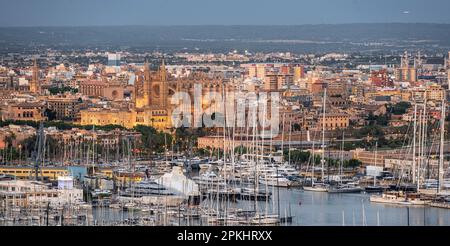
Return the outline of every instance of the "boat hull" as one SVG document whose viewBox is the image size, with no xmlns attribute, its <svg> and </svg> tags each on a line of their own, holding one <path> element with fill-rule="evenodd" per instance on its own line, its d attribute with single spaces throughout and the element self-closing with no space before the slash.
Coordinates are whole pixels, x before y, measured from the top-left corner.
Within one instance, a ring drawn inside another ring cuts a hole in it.
<svg viewBox="0 0 450 246">
<path fill-rule="evenodd" d="M 305 191 L 320 192 L 328 192 L 328 189 L 324 187 L 303 187 L 304 192 Z"/>
<path fill-rule="evenodd" d="M 341 193 L 359 193 L 364 189 L 360 188 L 346 188 L 342 189 L 330 189 L 329 188 L 328 193 L 333 193 L 331 194 L 336 193 L 334 194 Z"/>
</svg>

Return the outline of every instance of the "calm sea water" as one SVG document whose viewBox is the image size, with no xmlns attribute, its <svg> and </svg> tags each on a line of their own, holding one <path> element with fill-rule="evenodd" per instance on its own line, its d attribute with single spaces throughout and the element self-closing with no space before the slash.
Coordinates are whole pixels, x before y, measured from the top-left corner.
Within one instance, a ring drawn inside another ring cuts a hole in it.
<svg viewBox="0 0 450 246">
<path fill-rule="evenodd" d="M 322 226 L 330 225 L 363 226 L 361 225 L 375 226 L 379 225 L 384 226 L 408 226 L 408 213 L 409 215 L 409 225 L 416 226 L 430 225 L 437 226 L 450 225 L 450 209 L 444 209 L 425 207 L 410 207 L 408 212 L 408 207 L 373 203 L 369 202 L 369 194 L 331 194 L 323 192 L 313 192 L 298 190 L 280 190 L 280 207 L 281 215 L 285 211 L 291 208 L 291 212 L 294 216 L 292 225 L 299 225 Z"/>
<path fill-rule="evenodd" d="M 374 226 L 407 226 L 408 224 L 412 226 L 450 226 L 450 209 L 444 209 L 425 207 L 409 207 L 372 203 L 370 203 L 368 194 L 329 194 L 325 192 L 311 192 L 298 189 L 291 189 L 279 188 L 280 198 L 280 213 L 282 217 L 288 215 L 293 215 L 293 222 L 285 225 L 304 226 Z M 120 220 L 124 218 L 139 216 L 139 212 L 131 214 L 116 210 L 104 209 L 100 211 L 94 209 L 94 217 L 100 220 Z M 277 195 L 278 190 L 270 188 L 273 193 L 273 197 L 268 201 L 258 201 L 257 205 L 262 213 L 277 213 L 278 203 Z M 236 203 L 228 203 L 227 207 L 237 207 L 245 209 L 253 209 L 255 203 L 250 201 L 239 201 Z M 183 220 L 176 219 L 172 222 L 184 225 L 188 223 Z M 200 222 L 190 222 L 190 225 L 200 225 Z"/>
</svg>

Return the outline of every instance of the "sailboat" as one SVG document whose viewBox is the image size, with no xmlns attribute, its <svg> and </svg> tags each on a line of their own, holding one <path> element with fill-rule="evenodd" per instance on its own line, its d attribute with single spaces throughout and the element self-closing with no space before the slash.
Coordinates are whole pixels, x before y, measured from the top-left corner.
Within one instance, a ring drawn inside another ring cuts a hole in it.
<svg viewBox="0 0 450 246">
<path fill-rule="evenodd" d="M 284 177 L 283 175 L 274 173 L 269 173 L 271 174 L 267 174 L 262 178 L 260 179 L 260 183 L 264 185 L 280 187 L 289 187 L 292 185 L 292 181 Z"/>
<path fill-rule="evenodd" d="M 314 150 L 314 143 L 313 141 L 312 160 L 312 169 L 311 186 L 305 186 L 304 185 L 303 190 L 307 191 L 322 192 L 326 192 L 328 191 L 328 187 L 326 184 L 322 183 L 315 183 L 314 180 L 314 165 L 315 161 Z M 322 152 L 321 165 L 322 163 L 321 172 L 322 172 L 321 179 L 323 183 L 324 177 L 324 164 L 325 160 L 324 157 L 325 145 L 324 141 L 325 135 L 325 118 L 326 108 L 325 110 L 326 104 L 326 97 L 327 91 L 325 87 L 324 91 L 323 108 L 323 112 L 322 133 Z"/>
<path fill-rule="evenodd" d="M 430 202 L 421 198 L 419 190 L 420 186 L 420 177 L 421 163 L 423 166 L 426 161 L 425 151 L 427 127 L 427 117 L 426 110 L 427 102 L 425 96 L 425 101 L 423 105 L 423 109 L 420 113 L 419 118 L 420 118 L 419 125 L 419 138 L 418 136 L 419 148 L 418 146 L 419 153 L 418 158 L 419 162 L 416 168 L 416 132 L 417 128 L 416 125 L 416 121 L 417 103 L 415 106 L 413 144 L 412 182 L 416 185 L 416 188 L 419 193 L 411 193 L 399 191 L 391 192 L 386 192 L 379 196 L 370 196 L 370 202 L 385 203 L 399 205 L 404 205 L 408 206 L 415 205 L 426 205 Z M 444 138 L 445 108 L 445 101 L 443 100 L 441 105 L 442 109 L 441 128 L 440 126 L 441 133 L 440 154 L 440 158 L 439 169 L 443 164 L 443 150 Z M 437 189 L 439 190 L 440 186 L 438 185 Z"/>
<path fill-rule="evenodd" d="M 332 186 L 328 187 L 327 191 L 329 192 L 327 193 L 358 193 L 362 191 L 363 189 L 356 183 L 349 183 L 343 184 L 342 182 L 343 170 L 342 172 L 343 164 L 343 151 L 345 138 L 345 134 L 343 132 L 341 150 L 340 155 L 341 155 L 340 159 L 339 174 L 340 179 L 339 184 Z"/>
<path fill-rule="evenodd" d="M 357 184 L 353 183 L 349 183 L 347 184 L 340 184 L 336 186 L 330 187 L 327 190 L 328 193 L 358 193 L 362 191 L 363 189 Z"/>
<path fill-rule="evenodd" d="M 365 187 L 364 191 L 367 193 L 380 193 L 386 190 L 387 189 L 381 186 L 376 184 L 376 175 L 374 175 L 373 178 L 373 185 L 372 185 Z M 375 163 L 377 163 L 377 158 L 378 146 L 378 142 L 376 142 L 375 151 Z"/>
</svg>

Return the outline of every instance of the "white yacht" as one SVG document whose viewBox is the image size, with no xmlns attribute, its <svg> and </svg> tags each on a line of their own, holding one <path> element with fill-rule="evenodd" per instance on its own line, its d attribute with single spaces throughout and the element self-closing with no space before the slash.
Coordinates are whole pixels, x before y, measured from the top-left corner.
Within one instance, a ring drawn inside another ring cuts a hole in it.
<svg viewBox="0 0 450 246">
<path fill-rule="evenodd" d="M 311 186 L 304 186 L 303 189 L 305 191 L 322 192 L 328 192 L 328 185 L 321 183 L 315 183 Z"/>
<path fill-rule="evenodd" d="M 285 187 L 289 187 L 292 185 L 292 181 L 288 180 L 288 179 L 281 175 L 273 174 L 268 174 L 270 175 L 261 176 L 259 182 L 261 184 L 272 186 Z"/>
<path fill-rule="evenodd" d="M 208 171 L 204 173 L 203 173 L 200 175 L 192 178 L 193 181 L 199 185 L 205 186 L 203 185 L 212 186 L 221 185 L 225 185 L 225 181 L 224 179 L 213 172 Z"/>
<path fill-rule="evenodd" d="M 425 205 L 428 203 L 425 201 L 420 199 L 417 195 L 413 194 L 404 195 L 404 194 L 397 192 L 385 192 L 387 193 L 383 193 L 381 196 L 375 195 L 371 196 L 370 199 L 371 202 L 380 203 L 392 204 L 397 205 L 404 205 L 408 206 L 415 205 Z"/>
<path fill-rule="evenodd" d="M 349 184 L 342 184 L 328 188 L 328 193 L 359 193 L 364 190 L 357 184 L 347 183 Z"/>
<path fill-rule="evenodd" d="M 297 170 L 293 167 L 286 165 L 282 166 L 278 168 L 278 173 L 286 176 L 294 176 L 299 175 L 299 171 Z"/>
<path fill-rule="evenodd" d="M 251 218 L 250 223 L 252 225 L 277 225 L 280 223 L 280 219 L 278 215 L 258 215 L 258 214 Z"/>
</svg>

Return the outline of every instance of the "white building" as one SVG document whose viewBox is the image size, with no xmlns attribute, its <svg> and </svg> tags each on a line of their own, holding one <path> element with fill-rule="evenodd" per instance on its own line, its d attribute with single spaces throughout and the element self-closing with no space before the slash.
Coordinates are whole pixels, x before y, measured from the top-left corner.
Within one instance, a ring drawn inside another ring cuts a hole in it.
<svg viewBox="0 0 450 246">
<path fill-rule="evenodd" d="M 53 206 L 60 206 L 82 202 L 83 198 L 83 190 L 74 188 L 66 183 L 63 189 L 55 189 L 51 188 L 46 184 L 37 181 L 21 180 L 9 180 L 7 181 L 0 181 L 0 202 L 1 200 L 0 206 L 20 206 L 18 207 L 37 206 L 44 207 L 48 205 Z M 66 179 L 64 182 L 68 182 Z"/>
</svg>

